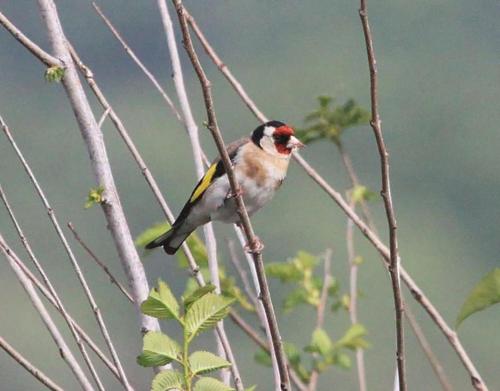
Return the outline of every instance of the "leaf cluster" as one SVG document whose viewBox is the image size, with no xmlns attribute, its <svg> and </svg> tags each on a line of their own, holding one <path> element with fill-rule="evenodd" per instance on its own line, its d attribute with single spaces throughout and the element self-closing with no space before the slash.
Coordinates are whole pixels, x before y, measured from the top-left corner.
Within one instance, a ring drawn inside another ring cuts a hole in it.
<svg viewBox="0 0 500 391">
<path fill-rule="evenodd" d="M 214 378 L 204 376 L 208 374 L 231 365 L 225 359 L 207 351 L 196 351 L 190 354 L 189 347 L 192 342 L 200 333 L 214 328 L 217 323 L 227 315 L 234 300 L 213 293 L 215 287 L 209 284 L 194 291 L 188 296 L 184 297 L 180 305 L 167 284 L 159 279 L 157 286 L 152 289 L 148 297 L 141 305 L 141 310 L 144 314 L 160 319 L 172 319 L 183 329 L 183 340 L 181 344 L 162 332 L 152 331 L 146 333 L 143 338 L 143 352 L 136 358 L 139 365 L 146 367 L 162 366 L 171 363 L 183 370 L 173 369 L 165 370 L 156 375 L 152 383 L 152 391 L 165 391 L 174 389 L 184 391 L 229 391 L 233 389 Z M 192 382 L 196 382 L 193 389 Z"/>
<path fill-rule="evenodd" d="M 52 66 L 47 68 L 45 72 L 45 77 L 46 81 L 51 82 L 60 82 L 64 76 L 65 72 L 65 68 L 55 65 L 57 66 Z"/>
<path fill-rule="evenodd" d="M 318 101 L 319 107 L 306 116 L 305 120 L 308 126 L 302 129 L 297 129 L 297 137 L 305 144 L 324 139 L 331 141 L 340 146 L 342 133 L 348 128 L 368 123 L 370 114 L 352 99 L 347 100 L 343 105 L 335 105 L 335 100 L 329 96 L 318 96 Z"/>
<path fill-rule="evenodd" d="M 91 208 L 92 206 L 96 204 L 100 204 L 104 202 L 104 197 L 103 195 L 105 188 L 101 185 L 95 188 L 91 188 L 88 193 L 86 201 L 84 205 L 85 209 Z"/>
<path fill-rule="evenodd" d="M 236 283 L 234 277 L 228 275 L 224 269 L 223 265 L 219 265 L 219 277 L 221 288 L 221 294 L 225 297 L 233 299 L 244 309 L 248 311 L 255 311 L 254 305 L 250 302 Z M 205 245 L 196 233 L 192 233 L 187 239 L 186 243 L 189 247 L 197 264 L 200 268 L 200 271 L 207 281 L 211 278 L 208 269 L 208 257 Z M 144 248 L 150 242 L 170 229 L 168 222 L 163 222 L 152 226 L 144 231 L 136 238 L 135 243 L 138 248 Z M 176 255 L 179 267 L 184 269 L 188 269 L 189 265 L 186 257 L 182 251 L 178 251 Z M 184 295 L 186 297 L 197 289 L 198 285 L 194 279 L 190 278 L 187 282 L 187 286 Z M 143 255 L 148 255 L 151 250 L 145 250 Z"/>
</svg>

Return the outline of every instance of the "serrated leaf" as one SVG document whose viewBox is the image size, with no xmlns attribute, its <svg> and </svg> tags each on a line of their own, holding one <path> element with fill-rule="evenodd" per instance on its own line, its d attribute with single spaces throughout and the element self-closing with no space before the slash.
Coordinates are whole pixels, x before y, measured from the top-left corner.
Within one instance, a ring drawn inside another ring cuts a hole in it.
<svg viewBox="0 0 500 391">
<path fill-rule="evenodd" d="M 192 373 L 196 375 L 201 375 L 224 368 L 230 367 L 231 363 L 220 357 L 212 353 L 205 351 L 198 351 L 191 354 L 189 358 L 189 363 Z"/>
<path fill-rule="evenodd" d="M 194 292 L 190 293 L 187 297 L 183 299 L 184 305 L 186 309 L 186 310 L 196 301 L 208 293 L 209 293 L 213 292 L 216 288 L 213 284 L 209 283 L 205 285 L 205 286 L 197 288 Z"/>
<path fill-rule="evenodd" d="M 500 268 L 495 268 L 484 277 L 470 292 L 461 308 L 456 321 L 456 328 L 467 318 L 474 313 L 485 309 L 495 304 L 500 302 Z"/>
<path fill-rule="evenodd" d="M 152 382 L 151 391 L 166 391 L 175 389 L 180 390 L 184 388 L 184 382 L 183 377 L 178 371 L 172 370 L 164 370 L 155 376 Z"/>
<path fill-rule="evenodd" d="M 272 362 L 271 357 L 269 353 L 261 349 L 254 354 L 254 359 L 257 363 L 262 365 L 265 366 L 270 367 L 272 366 Z"/>
<path fill-rule="evenodd" d="M 185 332 L 189 340 L 201 332 L 213 327 L 216 323 L 227 315 L 230 306 L 234 301 L 234 299 L 229 299 L 212 293 L 208 293 L 192 304 L 185 316 Z"/>
<path fill-rule="evenodd" d="M 143 353 L 137 357 L 138 364 L 145 367 L 150 367 L 161 366 L 169 363 L 174 360 L 177 360 L 181 353 L 181 348 L 176 342 L 163 333 L 155 331 L 150 331 L 143 336 Z"/>
<path fill-rule="evenodd" d="M 323 356 L 327 356 L 331 351 L 333 347 L 333 344 L 330 338 L 324 329 L 320 328 L 316 328 L 313 333 L 310 347 L 311 351 L 315 351 Z"/>
<path fill-rule="evenodd" d="M 370 347 L 369 342 L 362 338 L 367 335 L 366 328 L 361 324 L 357 323 L 350 326 L 350 327 L 341 339 L 336 342 L 335 347 L 344 347 L 349 349 L 354 350 L 358 348 L 364 349 Z"/>
<path fill-rule="evenodd" d="M 179 305 L 167 284 L 163 281 L 159 279 L 157 288 L 152 289 L 148 297 L 141 305 L 141 310 L 144 314 L 158 318 L 172 318 L 176 319 L 180 322 L 182 322 L 179 312 Z"/>
<path fill-rule="evenodd" d="M 233 388 L 228 386 L 216 379 L 209 377 L 201 377 L 197 382 L 194 387 L 194 391 L 232 391 L 235 389 Z"/>
</svg>

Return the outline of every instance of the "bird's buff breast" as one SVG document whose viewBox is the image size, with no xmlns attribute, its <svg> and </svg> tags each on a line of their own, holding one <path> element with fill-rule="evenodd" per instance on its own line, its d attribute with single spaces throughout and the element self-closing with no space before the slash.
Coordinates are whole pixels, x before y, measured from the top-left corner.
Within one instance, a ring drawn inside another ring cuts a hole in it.
<svg viewBox="0 0 500 391">
<path fill-rule="evenodd" d="M 260 209 L 271 200 L 285 178 L 289 160 L 270 156 L 257 148 L 249 148 L 243 150 L 241 156 L 239 156 L 235 162 L 235 175 L 243 194 L 243 199 L 247 208 L 247 212 L 251 215 Z M 226 195 L 224 198 L 224 203 L 211 214 L 212 219 L 230 223 L 238 222 L 238 216 L 236 212 L 236 203 L 234 199 Z M 226 194 L 231 194 L 228 180 L 226 175 L 218 179 L 224 185 L 219 187 L 220 192 L 223 188 L 228 190 Z M 219 194 L 209 198 L 215 199 Z"/>
</svg>

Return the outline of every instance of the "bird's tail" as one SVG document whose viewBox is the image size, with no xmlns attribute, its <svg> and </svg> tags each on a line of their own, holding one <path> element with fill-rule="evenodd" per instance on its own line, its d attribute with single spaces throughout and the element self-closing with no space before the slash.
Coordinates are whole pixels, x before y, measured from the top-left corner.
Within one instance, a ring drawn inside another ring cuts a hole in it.
<svg viewBox="0 0 500 391">
<path fill-rule="evenodd" d="M 151 249 L 162 246 L 167 254 L 175 254 L 179 248 L 182 244 L 192 232 L 194 230 L 189 230 L 183 229 L 184 227 L 180 226 L 178 227 L 174 227 L 154 240 L 149 243 L 144 247 L 147 249 Z"/>
</svg>

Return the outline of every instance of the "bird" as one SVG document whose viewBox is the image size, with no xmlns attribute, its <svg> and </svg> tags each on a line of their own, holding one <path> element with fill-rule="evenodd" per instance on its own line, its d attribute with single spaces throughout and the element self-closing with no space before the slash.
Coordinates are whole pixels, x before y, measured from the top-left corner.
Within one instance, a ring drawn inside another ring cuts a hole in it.
<svg viewBox="0 0 500 391">
<path fill-rule="evenodd" d="M 269 202 L 282 184 L 286 176 L 291 156 L 294 151 L 305 146 L 296 136 L 293 128 L 280 121 L 273 120 L 262 124 L 253 131 L 250 136 L 236 141 L 227 146 L 227 151 L 233 166 L 234 173 L 249 216 L 251 216 Z M 236 203 L 223 162 L 220 157 L 214 160 L 202 178 L 198 182 L 177 218 L 169 230 L 147 244 L 144 248 L 151 249 L 162 246 L 167 254 L 175 254 L 181 245 L 196 228 L 212 221 L 220 221 L 226 223 L 240 223 Z"/>
</svg>

